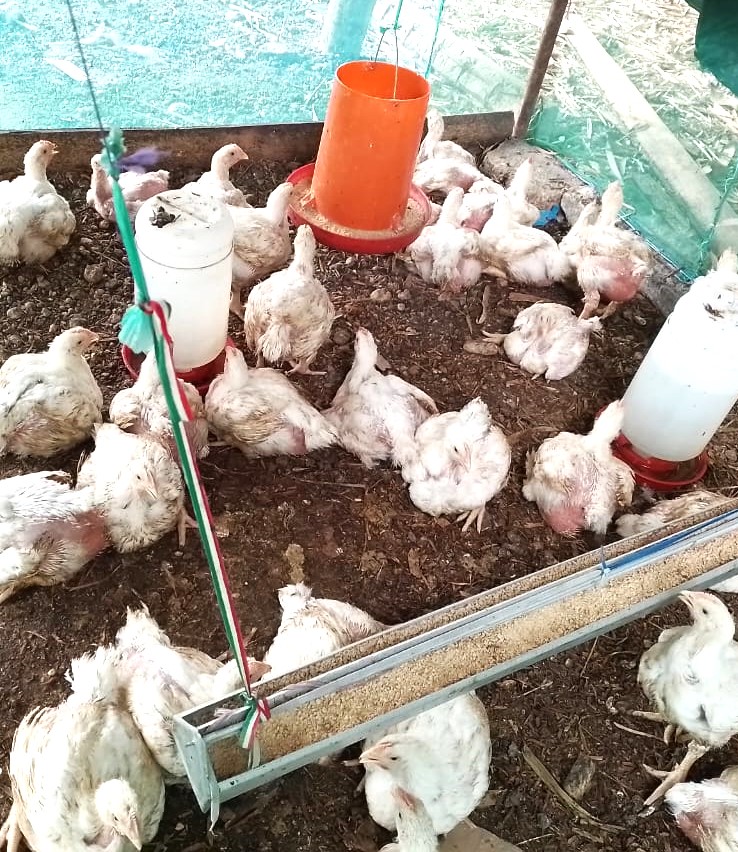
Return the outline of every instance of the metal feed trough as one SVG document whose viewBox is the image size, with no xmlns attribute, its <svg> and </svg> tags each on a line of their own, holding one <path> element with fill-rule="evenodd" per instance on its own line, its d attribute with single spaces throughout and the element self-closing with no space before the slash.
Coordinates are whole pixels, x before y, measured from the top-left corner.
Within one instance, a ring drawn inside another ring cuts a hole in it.
<svg viewBox="0 0 738 852">
<path fill-rule="evenodd" d="M 239 746 L 238 734 L 243 717 L 238 693 L 191 710 L 175 719 L 175 738 L 200 807 L 217 820 L 220 804 L 362 739 L 370 734 L 589 640 L 668 604 L 683 589 L 707 587 L 738 572 L 738 501 L 731 501 L 728 510 L 705 512 L 685 522 L 670 525 L 668 534 L 650 532 L 549 567 L 354 644 L 324 660 L 267 684 L 258 694 L 269 698 L 273 718 L 260 727 L 254 759 Z"/>
</svg>

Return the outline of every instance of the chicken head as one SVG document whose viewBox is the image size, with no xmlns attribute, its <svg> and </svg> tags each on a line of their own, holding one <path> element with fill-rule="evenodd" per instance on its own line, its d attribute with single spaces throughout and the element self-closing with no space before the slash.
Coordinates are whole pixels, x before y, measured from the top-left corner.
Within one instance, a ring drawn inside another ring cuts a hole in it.
<svg viewBox="0 0 738 852">
<path fill-rule="evenodd" d="M 128 782 L 120 779 L 112 779 L 100 785 L 95 792 L 95 802 L 101 822 L 118 836 L 127 838 L 137 850 L 141 850 L 143 844 L 138 816 L 138 803 L 136 794 Z"/>
</svg>

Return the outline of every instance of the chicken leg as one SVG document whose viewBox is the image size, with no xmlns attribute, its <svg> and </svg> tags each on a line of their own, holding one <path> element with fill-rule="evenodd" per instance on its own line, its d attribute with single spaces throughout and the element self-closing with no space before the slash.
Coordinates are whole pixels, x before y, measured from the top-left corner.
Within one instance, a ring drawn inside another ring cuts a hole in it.
<svg viewBox="0 0 738 852">
<path fill-rule="evenodd" d="M 655 777 L 663 779 L 657 788 L 644 802 L 644 808 L 641 812 L 641 816 L 646 816 L 653 812 L 654 806 L 666 793 L 670 789 L 677 784 L 685 781 L 692 766 L 705 754 L 709 751 L 709 746 L 702 745 L 692 740 L 688 746 L 687 753 L 680 763 L 672 770 L 667 772 L 656 770 L 644 764 L 644 767 L 648 773 Z"/>
<path fill-rule="evenodd" d="M 184 509 L 182 509 L 179 514 L 177 523 L 178 545 L 181 549 L 185 546 L 186 540 L 186 528 L 192 528 L 197 529 L 198 527 L 197 521 L 190 517 Z"/>
<path fill-rule="evenodd" d="M 307 375 L 322 376 L 326 375 L 326 371 L 314 371 L 309 368 L 310 362 L 306 359 L 302 359 L 296 362 L 290 361 L 292 369 L 286 372 L 287 376 L 297 373 L 303 375 Z"/>
<path fill-rule="evenodd" d="M 0 847 L 7 843 L 7 852 L 18 852 L 20 846 L 21 834 L 15 812 L 15 802 L 11 807 L 10 811 L 6 820 L 0 828 Z"/>
<path fill-rule="evenodd" d="M 240 288 L 236 288 L 232 287 L 231 292 L 231 297 L 229 305 L 229 310 L 243 321 L 244 320 L 245 310 L 241 302 L 240 293 L 241 292 Z"/>
<path fill-rule="evenodd" d="M 483 325 L 488 320 L 491 313 L 491 304 L 494 290 L 493 292 L 492 282 L 486 282 L 482 297 L 482 310 L 480 315 L 476 321 L 478 325 Z"/>
<path fill-rule="evenodd" d="M 667 721 L 659 712 L 633 710 L 630 714 L 635 717 L 658 723 L 666 723 L 663 735 L 664 743 L 668 745 L 671 741 L 673 736 L 675 742 L 682 732 L 682 729 Z"/>
</svg>

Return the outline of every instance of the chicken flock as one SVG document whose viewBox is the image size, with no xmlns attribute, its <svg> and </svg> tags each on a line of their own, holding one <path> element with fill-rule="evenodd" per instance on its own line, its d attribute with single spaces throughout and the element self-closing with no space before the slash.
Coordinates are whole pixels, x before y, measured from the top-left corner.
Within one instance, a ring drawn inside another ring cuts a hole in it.
<svg viewBox="0 0 738 852">
<path fill-rule="evenodd" d="M 316 275 L 316 241 L 309 226 L 299 226 L 291 242 L 288 218 L 291 184 L 276 186 L 263 209 L 252 207 L 230 178 L 230 168 L 249 156 L 235 143 L 214 153 L 210 170 L 184 188 L 228 204 L 235 228 L 231 311 L 243 320 L 246 346 L 257 362 L 251 367 L 241 349 L 228 345 L 224 368 L 203 399 L 195 387 L 181 383 L 193 415 L 187 433 L 196 458 L 220 444 L 232 446 L 249 458 L 306 453 L 335 445 L 356 456 L 367 469 L 385 461 L 398 470 L 414 507 L 431 516 L 449 515 L 482 533 L 487 505 L 507 484 L 512 455 L 510 442 L 480 397 L 445 413 L 424 390 L 387 371 L 377 342 L 366 327 L 355 330 L 353 363 L 329 408 L 319 412 L 287 376 L 324 374 L 311 369 L 337 315 L 329 293 Z M 27 587 L 64 583 L 108 547 L 123 553 L 145 549 L 176 528 L 181 545 L 189 524 L 176 446 L 154 355 L 146 355 L 135 383 L 111 398 L 105 423 L 103 396 L 84 356 L 100 339 L 90 329 L 75 326 L 54 337 L 45 352 L 13 355 L 0 366 L 0 453 L 45 459 L 93 439 L 95 450 L 80 459 L 76 482 L 63 470 L 45 470 L 0 480 L 0 604 Z M 113 643 L 70 662 L 70 695 L 58 706 L 31 709 L 17 729 L 10 757 L 13 804 L 0 836 L 11 852 L 24 840 L 34 850 L 129 850 L 154 840 L 163 811 L 166 786 L 184 781 L 185 770 L 171 734 L 175 714 L 243 687 L 234 661 L 224 664 L 197 650 L 174 645 L 144 606 L 129 612 Z M 529 374 L 554 382 L 573 373 L 586 357 L 590 333 L 604 333 L 603 320 L 639 292 L 649 271 L 649 254 L 637 236 L 615 224 L 624 199 L 618 182 L 585 208 L 559 245 L 535 224 L 541 212 L 527 199 L 532 163 L 525 160 L 506 188 L 480 172 L 472 155 L 443 136 L 443 117 L 431 110 L 413 180 L 427 192 L 446 196 L 429 223 L 400 257 L 442 299 L 457 299 L 486 276 L 533 286 L 575 280 L 584 295 L 579 317 L 567 306 L 541 300 L 520 312 L 509 332 L 466 343 L 470 351 L 505 355 Z M 738 848 L 738 766 L 700 784 L 686 783 L 687 770 L 708 750 L 726 743 L 738 730 L 738 678 L 733 616 L 719 598 L 708 593 L 684 592 L 692 624 L 668 630 L 643 654 L 637 678 L 658 719 L 691 737 L 686 757 L 645 802 L 649 806 L 664 798 L 686 836 L 709 852 Z M 491 737 L 486 710 L 472 692 L 366 739 L 361 756 L 368 809 L 375 822 L 398 835 L 386 852 L 434 852 L 443 836 L 472 812 L 488 790 Z M 624 417 L 617 399 L 596 413 L 589 433 L 561 432 L 528 454 L 522 492 L 556 533 L 569 537 L 585 529 L 604 535 L 618 513 L 615 529 L 622 537 L 658 527 L 726 499 L 702 490 L 658 503 L 643 515 L 621 514 L 633 502 L 634 475 L 610 450 Z M 262 661 L 249 659 L 252 676 L 263 681 L 291 672 L 387 626 L 349 603 L 313 597 L 311 588 L 297 582 L 277 592 L 283 620 Z M 26 154 L 23 176 L 0 184 L 0 264 L 44 262 L 69 241 L 76 218 L 45 174 L 57 147 L 40 140 Z M 169 187 L 169 173 L 134 170 L 123 173 L 120 186 L 131 220 L 144 201 Z M 114 220 L 110 182 L 96 154 L 86 202 L 104 219 Z M 738 275 L 738 263 L 730 256 L 708 275 Z"/>
</svg>

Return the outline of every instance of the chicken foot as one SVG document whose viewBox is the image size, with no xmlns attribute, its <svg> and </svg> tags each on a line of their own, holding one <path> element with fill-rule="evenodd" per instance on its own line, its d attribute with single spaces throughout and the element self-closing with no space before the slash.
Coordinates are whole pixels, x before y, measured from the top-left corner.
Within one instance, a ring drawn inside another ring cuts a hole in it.
<svg viewBox="0 0 738 852">
<path fill-rule="evenodd" d="M 182 509 L 179 514 L 177 523 L 178 543 L 179 548 L 184 548 L 186 541 L 186 528 L 192 528 L 197 529 L 198 525 L 197 521 L 188 515 L 186 511 Z"/>
<path fill-rule="evenodd" d="M 579 316 L 579 319 L 588 319 L 594 316 L 599 306 L 601 296 L 598 290 L 595 290 L 585 293 L 583 308 Z"/>
<path fill-rule="evenodd" d="M 671 742 L 673 737 L 675 743 L 683 732 L 680 727 L 668 722 L 659 712 L 633 710 L 630 715 L 650 721 L 658 723 L 665 723 L 665 727 L 663 735 L 663 742 L 667 745 Z"/>
<path fill-rule="evenodd" d="M 297 373 L 303 375 L 325 376 L 327 371 L 314 371 L 309 368 L 310 362 L 305 359 L 301 360 L 296 362 L 290 360 L 291 369 L 285 373 L 288 376 Z"/>
<path fill-rule="evenodd" d="M 18 852 L 22 835 L 18 823 L 15 813 L 15 802 L 11 807 L 7 818 L 0 828 L 0 848 L 7 843 L 7 852 Z"/>
<path fill-rule="evenodd" d="M 492 282 L 487 282 L 485 285 L 482 297 L 482 308 L 480 316 L 478 317 L 476 321 L 478 325 L 482 325 L 487 322 L 491 313 L 491 305 L 493 294 Z"/>
<path fill-rule="evenodd" d="M 486 507 L 482 506 L 467 512 L 465 512 L 459 515 L 456 519 L 457 524 L 464 521 L 462 532 L 466 532 L 472 524 L 476 521 L 477 532 L 481 533 L 485 515 Z"/>
<path fill-rule="evenodd" d="M 663 779 L 657 788 L 644 802 L 644 808 L 641 812 L 640 816 L 648 816 L 653 812 L 655 804 L 662 799 L 666 792 L 677 784 L 685 781 L 692 766 L 705 754 L 709 751 L 709 746 L 702 745 L 692 740 L 688 746 L 687 753 L 680 763 L 671 771 L 664 771 L 656 770 L 644 764 L 644 769 L 652 776 Z"/>
</svg>

